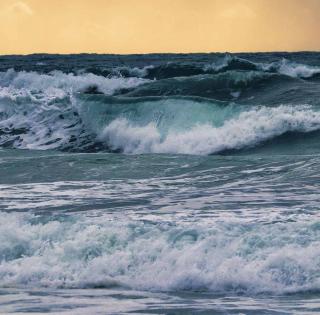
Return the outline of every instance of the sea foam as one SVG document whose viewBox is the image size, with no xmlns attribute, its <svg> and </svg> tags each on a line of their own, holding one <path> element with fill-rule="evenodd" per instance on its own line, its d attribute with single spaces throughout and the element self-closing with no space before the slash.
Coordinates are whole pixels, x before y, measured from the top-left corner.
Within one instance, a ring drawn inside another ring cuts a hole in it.
<svg viewBox="0 0 320 315">
<path fill-rule="evenodd" d="M 112 221 L 102 217 L 89 217 L 74 215 L 68 219 L 43 222 L 38 218 L 30 214 L 8 214 L 2 213 L 0 223 L 0 279 L 2 286 L 19 287 L 53 287 L 76 288 L 122 286 L 142 290 L 166 291 L 193 290 L 203 290 L 215 292 L 280 293 L 296 292 L 320 289 L 320 283 L 317 270 L 320 264 L 319 223 L 307 221 L 279 223 L 268 225 L 254 225 L 233 221 L 200 223 L 154 224 L 156 222 L 116 220 Z"/>
</svg>

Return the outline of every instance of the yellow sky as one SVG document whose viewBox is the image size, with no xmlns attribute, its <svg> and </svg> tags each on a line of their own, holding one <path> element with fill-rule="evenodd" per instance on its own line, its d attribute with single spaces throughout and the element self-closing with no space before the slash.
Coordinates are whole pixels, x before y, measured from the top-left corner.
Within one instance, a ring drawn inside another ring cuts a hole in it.
<svg viewBox="0 0 320 315">
<path fill-rule="evenodd" d="M 107 53 L 187 52 L 244 51 L 267 51 L 320 50 L 320 0 L 0 0 L 0 54 L 22 54 L 43 52 L 52 53 L 75 53 L 84 52 Z"/>
</svg>

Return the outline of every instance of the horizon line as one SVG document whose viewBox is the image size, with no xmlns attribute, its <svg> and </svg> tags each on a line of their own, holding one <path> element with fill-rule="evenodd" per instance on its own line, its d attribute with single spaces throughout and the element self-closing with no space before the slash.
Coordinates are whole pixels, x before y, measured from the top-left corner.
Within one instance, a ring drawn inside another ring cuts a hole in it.
<svg viewBox="0 0 320 315">
<path fill-rule="evenodd" d="M 292 50 L 285 51 L 287 50 L 263 51 L 232 51 L 234 52 L 229 51 L 195 52 L 149 52 L 143 53 L 145 52 L 137 53 L 111 53 L 89 52 L 81 52 L 59 53 L 44 52 L 24 53 L 18 53 L 0 54 L 1 57 L 21 56 L 28 57 L 26 56 L 43 55 L 59 55 L 63 56 L 72 55 L 119 55 L 123 56 L 144 55 L 180 55 L 185 54 L 189 55 L 194 54 L 194 55 L 199 54 L 248 54 L 261 54 L 284 53 L 320 53 L 320 49 L 318 50 Z"/>
</svg>

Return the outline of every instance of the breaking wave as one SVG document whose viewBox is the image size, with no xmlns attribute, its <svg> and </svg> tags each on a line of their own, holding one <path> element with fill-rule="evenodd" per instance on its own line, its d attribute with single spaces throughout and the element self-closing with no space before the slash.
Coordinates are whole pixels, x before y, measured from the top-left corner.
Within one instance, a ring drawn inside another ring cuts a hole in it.
<svg viewBox="0 0 320 315">
<path fill-rule="evenodd" d="M 126 119 L 117 119 L 111 122 L 103 131 L 100 136 L 100 139 L 107 142 L 110 147 L 114 149 L 119 149 L 126 153 L 172 153 L 195 154 L 209 154 L 255 146 L 269 139 L 275 138 L 288 132 L 309 132 L 320 129 L 320 112 L 314 112 L 311 108 L 305 107 L 299 107 L 282 106 L 275 108 L 271 108 L 263 107 L 242 112 L 235 118 L 229 119 L 223 122 L 221 126 L 214 126 L 210 124 L 195 125 L 188 130 L 181 131 L 173 126 L 164 134 L 160 133 L 155 123 L 150 123 L 144 126 L 139 126 L 132 124 Z"/>
<path fill-rule="evenodd" d="M 13 95 L 10 87 L 2 89 L 0 107 L 1 111 L 0 122 L 0 144 L 4 147 L 28 149 L 53 149 L 94 151 L 101 150 L 117 151 L 136 154 L 151 153 L 213 154 L 227 150 L 241 149 L 255 146 L 267 140 L 272 139 L 289 132 L 296 132 L 307 133 L 320 129 L 320 113 L 316 107 L 306 105 L 302 106 L 282 105 L 273 107 L 261 106 L 241 106 L 233 104 L 227 104 L 200 98 L 166 97 L 115 98 L 102 95 L 65 94 L 53 97 L 45 93 L 32 94 L 29 90 L 28 95 Z"/>
<path fill-rule="evenodd" d="M 283 135 L 293 133 L 309 133 L 320 129 L 319 94 L 316 83 L 300 79 L 310 78 L 320 72 L 318 68 L 291 62 L 284 59 L 266 64 L 257 63 L 236 57 L 228 55 L 214 64 L 190 63 L 169 64 L 157 66 L 151 65 L 141 68 L 132 68 L 130 74 L 125 75 L 120 72 L 105 76 L 84 72 L 76 74 L 59 71 L 43 73 L 9 70 L 0 73 L 0 146 L 10 148 L 47 150 L 52 149 L 71 151 L 107 151 L 137 154 L 147 153 L 196 154 L 213 154 L 225 151 L 251 148 Z M 287 140 L 295 141 L 293 136 Z"/>
</svg>

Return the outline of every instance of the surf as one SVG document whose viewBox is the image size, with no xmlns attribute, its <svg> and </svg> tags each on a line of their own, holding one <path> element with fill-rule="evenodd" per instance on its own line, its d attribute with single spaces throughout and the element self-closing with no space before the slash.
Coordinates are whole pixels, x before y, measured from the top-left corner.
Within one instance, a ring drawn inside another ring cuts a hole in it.
<svg viewBox="0 0 320 315">
<path fill-rule="evenodd" d="M 286 141 L 295 143 L 295 139 L 303 137 L 308 146 L 317 148 L 314 135 L 319 129 L 319 92 L 317 77 L 320 71 L 318 66 L 300 63 L 298 54 L 296 59 L 280 58 L 268 54 L 263 58 L 259 55 L 246 59 L 245 55 L 217 55 L 185 56 L 183 62 L 174 61 L 177 56 L 166 56 L 171 61 L 163 62 L 154 55 L 146 65 L 94 65 L 88 68 L 71 69 L 68 73 L 63 66 L 55 66 L 54 62 L 42 60 L 33 66 L 36 70 L 29 71 L 24 69 L 16 70 L 12 68 L 0 72 L 0 147 L 5 148 L 36 150 L 54 150 L 78 152 L 115 152 L 131 154 L 147 154 L 152 153 L 205 155 L 248 151 L 260 147 L 266 143 L 278 143 L 277 148 L 280 152 Z"/>
</svg>

